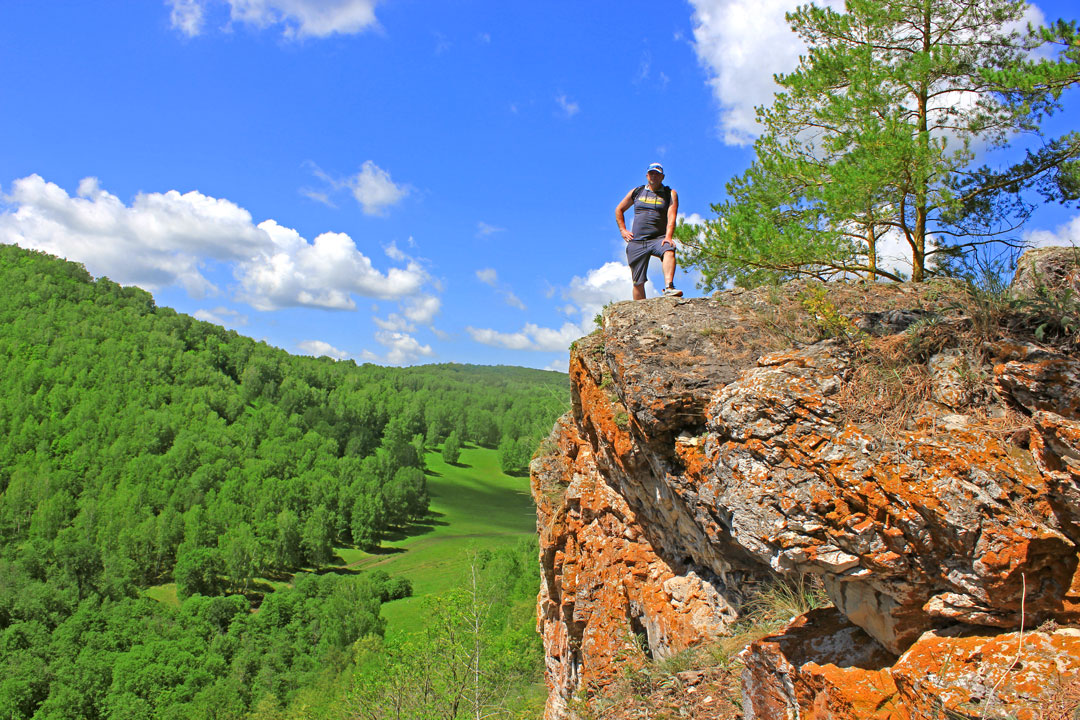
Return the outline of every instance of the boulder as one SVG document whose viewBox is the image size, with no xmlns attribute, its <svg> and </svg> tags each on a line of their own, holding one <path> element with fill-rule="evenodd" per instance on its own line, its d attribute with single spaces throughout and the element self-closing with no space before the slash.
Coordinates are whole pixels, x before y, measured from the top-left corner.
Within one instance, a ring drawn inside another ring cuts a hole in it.
<svg viewBox="0 0 1080 720">
<path fill-rule="evenodd" d="M 1011 294 L 1018 298 L 1032 297 L 1037 295 L 1041 289 L 1053 293 L 1059 293 L 1067 288 L 1080 297 L 1080 247 L 1053 246 L 1029 249 L 1020 256 L 1010 288 Z"/>
</svg>

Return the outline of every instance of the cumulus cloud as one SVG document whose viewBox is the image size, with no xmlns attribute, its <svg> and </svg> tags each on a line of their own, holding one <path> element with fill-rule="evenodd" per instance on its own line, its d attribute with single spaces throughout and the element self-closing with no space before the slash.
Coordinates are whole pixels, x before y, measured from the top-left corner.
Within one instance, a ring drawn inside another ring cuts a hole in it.
<svg viewBox="0 0 1080 720">
<path fill-rule="evenodd" d="M 491 329 L 477 328 L 470 326 L 466 329 L 472 339 L 482 344 L 501 347 L 514 350 L 554 351 L 564 351 L 575 340 L 583 335 L 579 325 L 574 323 L 566 323 L 560 328 L 546 328 L 528 322 L 519 332 L 505 333 Z"/>
<path fill-rule="evenodd" d="M 366 361 L 392 365 L 401 365 L 416 361 L 421 357 L 431 357 L 436 355 L 429 345 L 423 345 L 408 333 L 387 330 L 376 331 L 375 340 L 386 348 L 386 352 L 381 355 L 367 351 L 362 353 L 361 358 Z"/>
<path fill-rule="evenodd" d="M 228 5 L 230 22 L 250 25 L 259 29 L 280 25 L 286 38 L 325 37 L 335 34 L 355 34 L 376 26 L 375 8 L 380 0 L 166 0 L 172 6 L 171 21 L 174 28 L 190 36 L 201 33 L 206 7 Z"/>
<path fill-rule="evenodd" d="M 212 323 L 217 325 L 237 327 L 247 325 L 249 316 L 223 306 L 219 306 L 211 310 L 201 309 L 196 311 L 193 315 L 197 319 Z"/>
<path fill-rule="evenodd" d="M 476 271 L 476 277 L 483 283 L 495 287 L 497 284 L 497 271 L 493 268 L 484 268 Z"/>
<path fill-rule="evenodd" d="M 326 189 L 301 188 L 300 193 L 313 200 L 332 207 L 336 207 L 331 198 L 330 193 L 348 190 L 360 205 L 364 213 L 370 215 L 385 215 L 388 208 L 398 203 L 408 195 L 411 188 L 407 185 L 394 183 L 389 172 L 379 167 L 372 160 L 363 162 L 360 172 L 344 178 L 336 177 L 324 171 L 313 163 L 307 163 L 314 175 L 326 184 Z"/>
<path fill-rule="evenodd" d="M 1068 222 L 1058 226 L 1054 231 L 1044 230 L 1032 230 L 1025 233 L 1024 241 L 1034 247 L 1059 246 L 1065 246 L 1080 247 L 1080 215 L 1076 215 Z"/>
<path fill-rule="evenodd" d="M 392 241 L 384 250 L 385 254 L 391 259 L 399 262 L 408 259 L 408 256 L 401 250 L 397 246 L 396 241 Z"/>
<path fill-rule="evenodd" d="M 392 313 L 385 318 L 373 317 L 373 321 L 383 330 L 391 332 L 414 332 L 417 324 L 430 326 L 434 318 L 441 311 L 441 301 L 438 297 L 431 295 L 421 295 L 416 297 L 407 298 L 400 304 L 401 312 Z"/>
<path fill-rule="evenodd" d="M 789 72 L 797 66 L 799 55 L 805 51 L 805 46 L 791 30 L 785 19 L 785 13 L 795 10 L 799 3 L 789 0 L 690 0 L 693 9 L 693 45 L 699 61 L 710 75 L 709 83 L 720 108 L 720 130 L 725 144 L 742 145 L 751 143 L 759 132 L 754 107 L 770 103 L 777 87 L 773 79 L 773 74 Z M 817 4 L 839 10 L 843 8 L 843 0 L 826 0 Z"/>
<path fill-rule="evenodd" d="M 195 298 L 220 291 L 203 273 L 212 262 L 230 266 L 239 284 L 238 297 L 261 311 L 299 305 L 329 309 L 355 309 L 352 295 L 399 300 L 418 294 L 430 277 L 415 260 L 381 273 L 345 233 L 323 233 L 310 243 L 296 231 L 269 219 L 256 225 L 248 211 L 227 200 L 207 196 L 197 191 L 138 194 L 129 206 L 103 189 L 95 178 L 81 180 L 76 196 L 34 174 L 16 181 L 4 200 L 15 209 L 0 213 L 0 241 L 41 250 L 83 263 L 92 274 L 152 290 L 178 284 Z"/>
<path fill-rule="evenodd" d="M 411 321 L 420 324 L 430 324 L 441 308 L 441 301 L 438 297 L 431 295 L 421 295 L 406 299 L 404 303 L 404 315 Z"/>
<path fill-rule="evenodd" d="M 505 333 L 487 328 L 476 328 L 469 325 L 466 329 L 472 339 L 482 344 L 502 347 L 514 350 L 529 350 L 536 349 L 528 335 L 523 332 L 513 333 Z"/>
<path fill-rule="evenodd" d="M 375 269 L 370 259 L 361 253 L 347 234 L 330 232 L 320 234 L 310 244 L 294 230 L 280 225 L 275 220 L 267 220 L 257 225 L 271 240 L 273 245 L 252 261 L 239 264 L 238 274 L 242 287 L 241 298 L 260 310 L 269 310 L 292 306 L 318 307 L 328 309 L 353 310 L 356 306 L 351 294 L 383 299 L 396 299 L 417 293 L 429 278 L 426 272 L 416 261 L 409 261 L 405 267 L 392 267 L 385 274 Z"/>
<path fill-rule="evenodd" d="M 339 349 L 321 340 L 305 340 L 297 344 L 298 349 L 305 354 L 315 357 L 325 356 L 338 360 L 342 360 L 349 357 L 349 353 Z"/>
<path fill-rule="evenodd" d="M 129 206 L 101 188 L 97 178 L 87 178 L 80 182 L 75 196 L 35 174 L 15 181 L 10 192 L 4 199 L 16 209 L 0 214 L 0 240 L 44 251 L 84 263 L 93 275 L 106 275 L 119 282 L 134 284 L 152 290 L 168 285 L 181 285 L 195 298 L 218 290 L 202 273 L 203 258 L 237 262 L 252 258 L 267 242 L 266 235 L 253 225 L 250 213 L 231 202 L 192 192 L 140 193 Z"/>
<path fill-rule="evenodd" d="M 359 173 L 349 178 L 348 185 L 354 197 L 360 204 L 364 213 L 371 215 L 381 215 L 385 213 L 386 208 L 399 202 L 409 193 L 408 186 L 398 185 L 393 182 L 389 173 L 379 167 L 369 160 L 364 163 Z"/>
</svg>

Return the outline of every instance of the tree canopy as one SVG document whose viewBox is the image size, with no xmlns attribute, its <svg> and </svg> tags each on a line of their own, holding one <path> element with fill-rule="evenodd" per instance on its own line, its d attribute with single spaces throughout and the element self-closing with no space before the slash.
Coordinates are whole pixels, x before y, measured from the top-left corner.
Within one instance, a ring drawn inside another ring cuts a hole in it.
<svg viewBox="0 0 1080 720">
<path fill-rule="evenodd" d="M 423 454 L 454 432 L 463 441 L 497 447 L 506 439 L 536 446 L 569 403 L 566 375 L 520 368 L 443 365 L 399 369 L 296 356 L 157 305 L 147 292 L 89 276 L 82 266 L 6 244 L 0 249 L 0 541 L 0 715 L 6 718 L 237 717 L 266 697 L 282 703 L 324 668 L 342 666 L 355 639 L 382 631 L 378 602 L 402 590 L 388 579 L 312 574 L 334 562 L 335 547 L 375 547 L 384 533 L 428 513 Z M 145 588 L 175 582 L 179 609 L 145 598 Z"/>
<path fill-rule="evenodd" d="M 793 72 L 776 78 L 780 88 L 772 105 L 757 110 L 762 129 L 751 168 L 728 183 L 728 201 L 712 206 L 718 217 L 701 227 L 682 226 L 679 237 L 688 245 L 689 263 L 702 270 L 704 286 L 711 289 L 732 281 L 743 286 L 807 276 L 823 279 L 857 275 L 901 280 L 899 272 L 878 262 L 883 241 L 894 240 L 908 249 L 912 279 L 918 282 L 956 257 L 994 243 L 1019 244 L 1017 232 L 1034 207 L 1034 197 L 1069 202 L 1080 198 L 1080 132 L 1047 139 L 1040 134 L 1041 121 L 1060 108 L 1061 93 L 1080 82 L 1080 51 L 1074 24 L 1063 22 L 1023 34 L 1014 30 L 1024 14 L 1024 0 L 848 0 L 843 13 L 807 4 L 788 16 L 789 23 L 809 49 Z M 1002 169 L 976 164 L 980 158 L 1006 148 L 1000 155 L 1023 155 Z M 1038 59 L 1030 52 L 1038 46 L 1048 55 Z"/>
</svg>

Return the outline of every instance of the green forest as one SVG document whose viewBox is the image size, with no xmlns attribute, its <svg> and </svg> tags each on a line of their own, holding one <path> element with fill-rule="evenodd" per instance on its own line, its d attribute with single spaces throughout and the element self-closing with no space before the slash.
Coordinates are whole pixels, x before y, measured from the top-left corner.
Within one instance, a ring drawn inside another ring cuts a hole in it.
<svg viewBox="0 0 1080 720">
<path fill-rule="evenodd" d="M 411 592 L 407 581 L 378 572 L 327 572 L 335 563 L 335 548 L 377 549 L 381 539 L 429 513 L 424 454 L 439 448 L 450 463 L 463 443 L 491 449 L 507 473 L 524 474 L 533 450 L 569 402 L 566 375 L 522 368 L 445 365 L 393 368 L 297 356 L 159 306 L 146 291 L 91 277 L 81 265 L 13 246 L 0 246 L 0 530 L 0 718 L 182 718 L 269 717 L 318 679 L 352 666 L 392 682 L 402 642 L 417 642 L 415 653 L 439 651 L 439 634 L 431 631 L 425 641 L 384 641 L 380 604 Z M 534 572 L 524 570 L 530 548 L 477 554 L 470 585 L 430 601 L 430 618 L 462 617 L 482 577 L 511 589 L 502 606 L 485 605 L 485 623 L 509 613 L 510 601 L 536 592 Z M 174 581 L 179 607 L 147 598 L 146 588 Z M 375 682 L 351 694 L 392 691 Z"/>
</svg>

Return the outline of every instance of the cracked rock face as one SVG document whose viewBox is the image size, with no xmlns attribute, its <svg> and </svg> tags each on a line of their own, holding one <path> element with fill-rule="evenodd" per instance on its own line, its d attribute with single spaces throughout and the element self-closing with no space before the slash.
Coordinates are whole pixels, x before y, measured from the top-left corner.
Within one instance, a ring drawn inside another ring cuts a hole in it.
<svg viewBox="0 0 1080 720">
<path fill-rule="evenodd" d="M 809 715 L 807 708 L 861 707 L 926 684 L 893 662 L 929 637 L 957 625 L 978 628 L 988 638 L 1048 621 L 1064 624 L 1080 622 L 1080 359 L 1004 339 L 978 347 L 958 347 L 954 338 L 966 320 L 944 314 L 954 299 L 947 288 L 928 285 L 862 287 L 849 293 L 853 331 L 846 340 L 789 339 L 806 327 L 774 307 L 798 306 L 799 289 L 723 293 L 712 299 L 663 299 L 611 305 L 601 330 L 577 342 L 570 357 L 574 410 L 560 421 L 530 469 L 538 513 L 543 579 L 537 623 L 547 648 L 548 720 L 567 716 L 570 698 L 583 697 L 611 680 L 635 642 L 657 658 L 728 632 L 755 585 L 785 576 L 818 575 L 836 607 L 796 632 L 809 644 L 776 643 L 750 651 L 743 692 L 766 692 L 782 665 L 806 680 L 805 692 L 789 684 L 753 717 L 775 717 L 793 701 L 805 717 L 871 717 L 860 713 Z M 898 391 L 919 398 L 878 422 L 862 421 L 852 406 L 875 407 L 894 371 L 867 372 L 877 348 L 908 347 L 936 322 L 942 341 L 926 352 Z M 845 696 L 847 683 L 871 673 L 882 684 L 878 699 Z"/>
<path fill-rule="evenodd" d="M 1080 599 L 1073 590 L 1077 567 L 1076 548 L 1051 505 L 1054 492 L 1028 452 L 974 429 L 936 427 L 931 416 L 912 429 L 897 429 L 888 438 L 872 436 L 844 421 L 836 397 L 850 370 L 850 352 L 834 344 L 820 343 L 801 350 L 767 356 L 718 393 L 708 412 L 710 433 L 705 448 L 713 472 L 700 480 L 730 513 L 733 539 L 779 572 L 821 574 L 831 599 L 846 616 L 895 654 L 903 651 L 923 632 L 948 621 L 1005 627 L 1018 626 L 1022 592 L 1026 586 L 1026 612 L 1036 623 L 1051 617 L 1067 623 L 1080 619 Z M 1016 387 L 1013 401 L 1032 408 L 1047 405 L 1072 414 L 1074 394 L 1046 378 L 1070 378 L 1071 360 L 1040 356 L 1032 362 L 1013 361 L 994 369 L 999 388 Z"/>
<path fill-rule="evenodd" d="M 885 651 L 835 609 L 821 609 L 797 618 L 785 629 L 750 646 L 742 653 L 746 718 L 802 718 L 806 720 L 916 720 L 924 718 L 1017 718 L 1068 717 L 1054 712 L 1070 706 L 1066 688 L 1080 678 L 1080 629 L 1060 628 L 1021 632 L 993 633 L 977 629 L 929 632 L 919 638 L 899 659 Z"/>
</svg>

